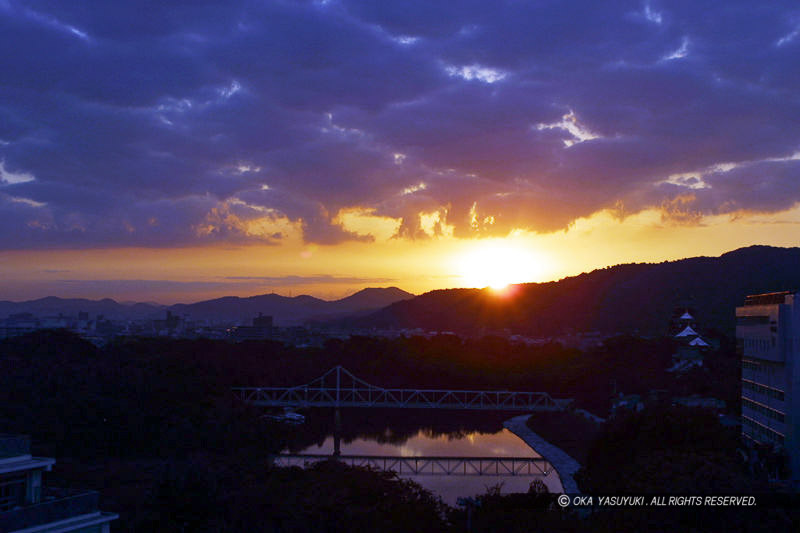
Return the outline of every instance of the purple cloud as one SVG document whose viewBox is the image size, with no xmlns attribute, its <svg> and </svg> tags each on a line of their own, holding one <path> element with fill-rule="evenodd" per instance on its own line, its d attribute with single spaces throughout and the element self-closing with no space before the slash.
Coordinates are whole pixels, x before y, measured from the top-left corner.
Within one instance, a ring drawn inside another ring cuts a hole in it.
<svg viewBox="0 0 800 533">
<path fill-rule="evenodd" d="M 302 229 L 306 241 L 324 243 L 371 238 L 348 231 L 335 222 L 338 211 L 359 206 L 402 220 L 400 237 L 422 236 L 419 214 L 434 212 L 460 236 L 502 235 L 517 227 L 552 232 L 599 210 L 622 206 L 627 213 L 654 207 L 689 224 L 705 215 L 732 212 L 774 212 L 792 207 L 799 200 L 797 160 L 789 159 L 800 147 L 797 63 L 800 55 L 800 11 L 794 3 L 621 1 L 617 2 L 458 3 L 337 1 L 321 2 L 183 2 L 143 7 L 133 2 L 0 2 L 0 42 L 9 53 L 0 55 L 0 162 L 0 223 L 10 230 L 0 235 L 0 249 L 123 245 L 167 246 L 220 241 L 280 243 L 281 232 L 251 232 L 251 222 L 285 217 Z"/>
</svg>

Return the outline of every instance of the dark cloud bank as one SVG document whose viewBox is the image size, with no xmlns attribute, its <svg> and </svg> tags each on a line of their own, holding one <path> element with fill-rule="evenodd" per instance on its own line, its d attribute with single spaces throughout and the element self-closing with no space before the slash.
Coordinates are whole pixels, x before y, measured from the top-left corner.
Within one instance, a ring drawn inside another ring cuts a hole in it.
<svg viewBox="0 0 800 533">
<path fill-rule="evenodd" d="M 401 236 L 419 235 L 418 213 L 438 211 L 458 236 L 504 234 L 515 226 L 548 232 L 606 207 L 629 213 L 656 206 L 676 222 L 694 223 L 706 214 L 782 211 L 800 201 L 800 127 L 800 10 L 795 2 L 545 2 L 328 1 L 324 2 L 186 2 L 30 1 L 0 0 L 0 225 L 1 249 L 122 245 L 168 246 L 216 241 L 281 242 L 280 231 L 248 229 L 248 221 L 287 218 L 302 225 L 305 241 L 323 243 L 366 237 L 347 232 L 333 220 L 341 208 L 360 207 L 403 220 Z"/>
</svg>

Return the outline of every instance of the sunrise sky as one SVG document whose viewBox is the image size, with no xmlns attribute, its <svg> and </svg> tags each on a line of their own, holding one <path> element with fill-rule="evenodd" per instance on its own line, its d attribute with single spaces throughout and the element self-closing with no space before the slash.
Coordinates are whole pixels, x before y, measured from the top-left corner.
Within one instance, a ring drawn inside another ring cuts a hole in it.
<svg viewBox="0 0 800 533">
<path fill-rule="evenodd" d="M 755 243 L 797 247 L 800 239 L 800 12 L 797 2 L 520 1 L 237 1 L 145 2 L 0 0 L 0 299 L 20 300 L 50 295 L 175 303 L 226 295 L 279 294 L 339 298 L 366 286 L 396 286 L 415 293 L 440 288 L 551 280 L 613 264 L 713 255 Z"/>
</svg>

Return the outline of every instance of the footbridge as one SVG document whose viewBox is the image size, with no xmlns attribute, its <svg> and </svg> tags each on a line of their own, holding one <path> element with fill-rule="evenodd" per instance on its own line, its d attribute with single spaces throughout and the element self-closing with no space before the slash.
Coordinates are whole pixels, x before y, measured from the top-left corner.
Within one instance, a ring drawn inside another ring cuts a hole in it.
<svg viewBox="0 0 800 533">
<path fill-rule="evenodd" d="M 562 411 L 572 403 L 572 399 L 555 399 L 545 392 L 519 392 L 503 390 L 488 391 L 472 390 L 412 389 L 388 389 L 372 385 L 357 377 L 341 366 L 337 366 L 307 384 L 290 387 L 242 387 L 232 389 L 240 400 L 253 405 L 273 407 L 365 407 L 433 409 L 502 410 L 521 411 Z"/>
<path fill-rule="evenodd" d="M 547 476 L 554 468 L 544 458 L 522 457 L 423 457 L 342 455 L 286 454 L 278 454 L 271 457 L 275 466 L 287 467 L 294 466 L 305 467 L 312 463 L 334 459 L 351 466 L 364 467 L 384 471 L 392 471 L 399 475 L 453 476 Z"/>
</svg>

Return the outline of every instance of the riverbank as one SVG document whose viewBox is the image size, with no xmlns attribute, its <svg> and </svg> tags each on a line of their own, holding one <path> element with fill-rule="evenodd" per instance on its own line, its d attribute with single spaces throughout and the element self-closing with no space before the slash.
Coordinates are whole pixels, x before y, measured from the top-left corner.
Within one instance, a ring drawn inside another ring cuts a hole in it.
<svg viewBox="0 0 800 533">
<path fill-rule="evenodd" d="M 585 416 L 574 412 L 565 411 L 561 412 L 537 412 L 532 414 L 526 423 L 528 427 L 547 441 L 561 449 L 580 464 L 585 465 L 589 451 L 601 428 L 601 424 Z"/>
<path fill-rule="evenodd" d="M 555 467 L 561 481 L 563 493 L 575 494 L 580 493 L 573 476 L 580 468 L 580 464 L 561 449 L 547 442 L 528 427 L 527 422 L 530 415 L 520 415 L 504 422 L 504 427 L 515 434 Z"/>
</svg>

